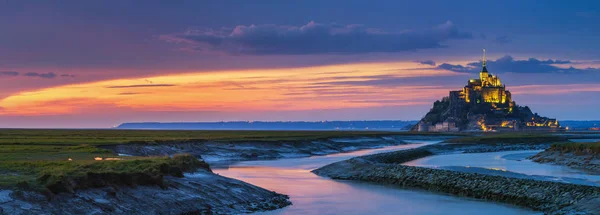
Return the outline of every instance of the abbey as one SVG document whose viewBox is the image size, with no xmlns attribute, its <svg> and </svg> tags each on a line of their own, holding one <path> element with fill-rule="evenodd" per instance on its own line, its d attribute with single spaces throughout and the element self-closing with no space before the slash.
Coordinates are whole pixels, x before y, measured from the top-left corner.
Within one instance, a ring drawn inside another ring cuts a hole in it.
<svg viewBox="0 0 600 215">
<path fill-rule="evenodd" d="M 444 97 L 441 101 L 436 101 L 433 107 L 426 115 L 412 130 L 419 131 L 451 131 L 474 130 L 492 131 L 501 130 L 509 131 L 526 130 L 559 130 L 560 126 L 557 120 L 539 116 L 536 112 L 535 115 L 528 106 L 523 107 L 519 106 L 512 99 L 512 95 L 501 82 L 500 77 L 493 75 L 488 72 L 485 52 L 485 48 L 484 51 L 482 62 L 482 68 L 479 74 L 479 79 L 470 79 L 465 87 L 457 91 L 450 91 L 448 97 Z"/>
<path fill-rule="evenodd" d="M 485 48 L 482 63 L 482 69 L 479 75 L 479 79 L 470 79 L 465 87 L 459 91 L 450 91 L 449 97 L 451 102 L 452 102 L 456 105 L 466 105 L 460 103 L 490 103 L 495 110 L 505 109 L 512 113 L 512 109 L 516 104 L 512 100 L 511 92 L 505 89 L 505 85 L 502 85 L 500 78 L 489 73 L 487 69 L 486 63 Z"/>
<path fill-rule="evenodd" d="M 457 96 L 461 99 L 468 103 L 472 102 L 476 102 L 478 103 L 483 102 L 495 104 L 499 104 L 505 106 L 514 106 L 511 96 L 510 92 L 505 90 L 505 86 L 501 84 L 500 78 L 494 75 L 489 74 L 486 66 L 485 49 L 484 50 L 483 65 L 482 70 L 479 75 L 480 79 L 470 79 L 467 85 L 463 89 L 462 91 L 450 91 L 450 97 Z"/>
</svg>

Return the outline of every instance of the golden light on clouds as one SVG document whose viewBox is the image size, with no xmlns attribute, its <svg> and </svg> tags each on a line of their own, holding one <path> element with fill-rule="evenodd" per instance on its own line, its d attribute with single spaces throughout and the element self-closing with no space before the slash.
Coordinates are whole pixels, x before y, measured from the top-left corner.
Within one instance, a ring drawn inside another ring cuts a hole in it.
<svg viewBox="0 0 600 215">
<path fill-rule="evenodd" d="M 366 63 L 297 68 L 201 72 L 128 79 L 121 79 L 61 86 L 14 94 L 0 101 L 0 105 L 4 108 L 3 115 L 32 115 L 63 114 L 102 111 L 111 108 L 122 108 L 149 111 L 242 111 L 265 110 L 299 110 L 366 107 L 388 105 L 410 105 L 430 102 L 421 99 L 426 98 L 435 98 L 446 93 L 447 89 L 443 89 L 437 86 L 385 85 L 369 84 L 370 81 L 384 81 L 388 79 L 397 79 L 441 75 L 460 75 L 449 71 L 429 69 L 432 67 L 410 63 Z"/>
<path fill-rule="evenodd" d="M 124 110 L 133 111 L 224 111 L 231 112 L 242 111 L 246 112 L 275 110 L 280 111 L 374 107 L 381 106 L 426 105 L 446 95 L 452 87 L 436 85 L 428 82 L 428 77 L 439 76 L 444 77 L 463 76 L 466 81 L 470 74 L 458 73 L 442 70 L 412 62 L 399 63 L 373 63 L 351 64 L 296 68 L 219 71 L 211 72 L 190 72 L 179 74 L 149 77 L 112 80 L 60 86 L 19 93 L 9 96 L 0 101 L 1 115 L 54 115 L 96 113 Z M 600 86 L 596 84 L 572 84 L 563 86 L 551 85 L 530 85 L 508 87 L 515 94 L 544 94 L 567 93 L 577 91 L 600 91 Z"/>
<path fill-rule="evenodd" d="M 446 95 L 450 89 L 458 89 L 461 85 L 441 86 L 430 80 L 445 80 L 450 77 L 460 80 L 467 80 L 471 74 L 451 72 L 412 62 L 399 63 L 365 63 L 296 68 L 219 71 L 209 72 L 194 72 L 148 77 L 122 79 L 67 85 L 17 93 L 0 100 L 1 115 L 56 115 L 106 113 L 123 110 L 134 111 L 211 111 L 232 112 L 312 110 L 388 106 L 428 105 Z M 509 90 L 516 94 L 547 94 L 600 91 L 600 84 L 569 84 L 567 85 L 537 85 L 509 86 Z"/>
</svg>

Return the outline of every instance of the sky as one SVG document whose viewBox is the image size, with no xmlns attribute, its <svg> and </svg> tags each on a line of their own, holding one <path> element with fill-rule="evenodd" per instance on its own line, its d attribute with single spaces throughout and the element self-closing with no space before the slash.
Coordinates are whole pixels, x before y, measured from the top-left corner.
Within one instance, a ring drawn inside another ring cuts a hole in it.
<svg viewBox="0 0 600 215">
<path fill-rule="evenodd" d="M 448 91 L 460 89 L 481 70 L 482 48 L 487 49 L 488 71 L 500 77 L 518 104 L 530 106 L 534 112 L 561 120 L 598 120 L 600 115 L 600 36 L 600 1 L 428 1 L 361 1 L 349 0 L 315 1 L 231 1 L 227 0 L 203 1 L 111 1 L 26 1 L 0 0 L 0 127 L 47 128 L 107 128 L 126 122 L 233 121 L 360 120 L 419 120 L 431 107 L 434 101 L 448 95 Z"/>
</svg>

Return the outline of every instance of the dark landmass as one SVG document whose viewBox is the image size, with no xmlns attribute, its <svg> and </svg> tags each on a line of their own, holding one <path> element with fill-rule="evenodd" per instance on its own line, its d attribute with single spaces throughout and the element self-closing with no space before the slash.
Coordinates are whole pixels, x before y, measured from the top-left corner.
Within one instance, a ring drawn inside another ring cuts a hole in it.
<svg viewBox="0 0 600 215">
<path fill-rule="evenodd" d="M 218 122 L 134 122 L 124 123 L 116 127 L 119 129 L 148 129 L 171 130 L 363 130 L 398 131 L 409 130 L 411 126 L 417 122 L 415 121 L 385 120 L 378 121 L 373 120 L 369 121 L 321 121 L 317 122 L 305 121 L 244 121 Z"/>
<path fill-rule="evenodd" d="M 313 122 L 271 122 L 263 121 L 253 122 L 243 121 L 221 122 L 132 122 L 124 123 L 116 127 L 118 129 L 143 129 L 166 130 L 363 130 L 386 131 L 405 131 L 410 130 L 420 121 L 412 120 L 405 121 L 399 120 L 387 120 L 377 121 L 335 121 Z M 573 131 L 593 131 L 594 128 L 600 128 L 600 121 L 587 121 L 566 120 L 560 121 L 560 125 Z M 432 121 L 440 122 L 444 120 L 444 116 L 440 119 L 435 119 L 435 115 L 430 115 Z M 434 107 L 433 109 L 439 110 L 437 114 L 445 112 L 443 107 Z"/>
</svg>

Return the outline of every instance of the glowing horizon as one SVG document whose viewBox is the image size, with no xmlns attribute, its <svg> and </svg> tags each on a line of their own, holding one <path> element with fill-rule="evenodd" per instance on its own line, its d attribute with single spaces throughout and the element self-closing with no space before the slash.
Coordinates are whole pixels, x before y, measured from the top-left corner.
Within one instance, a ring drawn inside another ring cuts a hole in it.
<svg viewBox="0 0 600 215">
<path fill-rule="evenodd" d="M 354 85 L 345 83 L 367 81 L 382 77 L 397 78 L 409 78 L 437 76 L 462 76 L 466 75 L 448 71 L 431 69 L 431 67 L 411 62 L 407 63 L 367 63 L 279 69 L 251 70 L 239 70 L 177 74 L 126 79 L 122 79 L 66 85 L 19 93 L 0 100 L 0 104 L 4 109 L 3 115 L 46 115 L 85 112 L 86 108 L 94 109 L 100 106 L 156 111 L 217 111 L 293 110 L 369 107 L 384 105 L 407 105 L 429 103 L 428 101 L 414 101 L 412 100 L 436 97 L 447 90 L 436 86 L 407 86 L 383 87 Z M 375 94 L 377 101 L 370 101 Z M 419 95 L 412 93 L 418 91 Z"/>
<path fill-rule="evenodd" d="M 598 16 L 589 9 L 597 5 L 586 3 L 549 3 L 542 6 L 533 2 L 472 2 L 468 4 L 457 4 L 389 1 L 384 4 L 348 4 L 305 2 L 294 4 L 266 4 L 221 2 L 217 4 L 200 1 L 183 2 L 165 7 L 164 2 L 151 1 L 138 4 L 123 2 L 33 2 L 9 1 L 0 3 L 0 13 L 7 17 L 0 21 L 0 28 L 5 29 L 0 38 L 0 127 L 106 127 L 129 121 L 313 120 L 419 119 L 428 111 L 434 101 L 448 95 L 448 91 L 461 89 L 470 78 L 476 78 L 481 66 L 482 48 L 486 49 L 487 67 L 489 72 L 500 77 L 518 104 L 530 106 L 542 115 L 564 119 L 600 119 L 595 107 L 600 106 L 600 43 L 596 43 L 599 29 L 589 27 L 597 23 Z M 482 22 L 480 8 L 502 7 L 504 11 Z M 576 106 L 577 111 L 564 111 Z"/>
</svg>

